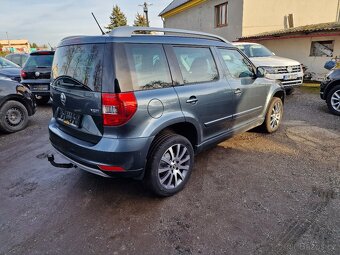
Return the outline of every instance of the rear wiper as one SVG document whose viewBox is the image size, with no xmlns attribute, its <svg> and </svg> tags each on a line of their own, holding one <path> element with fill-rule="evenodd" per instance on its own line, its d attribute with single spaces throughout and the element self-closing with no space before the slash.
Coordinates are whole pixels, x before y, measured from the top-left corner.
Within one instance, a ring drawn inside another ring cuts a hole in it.
<svg viewBox="0 0 340 255">
<path fill-rule="evenodd" d="M 76 87 L 83 88 L 87 90 L 92 91 L 92 89 L 88 87 L 88 86 L 73 78 L 69 76 L 64 75 L 57 78 L 53 83 L 60 86 L 72 87 Z"/>
</svg>

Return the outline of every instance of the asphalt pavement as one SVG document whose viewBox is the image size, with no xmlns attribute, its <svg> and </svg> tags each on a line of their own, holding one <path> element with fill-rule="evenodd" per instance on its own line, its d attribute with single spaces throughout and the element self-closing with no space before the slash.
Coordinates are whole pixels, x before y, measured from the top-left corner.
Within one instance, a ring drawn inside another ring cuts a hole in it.
<svg viewBox="0 0 340 255">
<path fill-rule="evenodd" d="M 335 254 L 340 254 L 340 117 L 329 114 L 326 105 L 315 89 L 301 88 L 286 99 L 284 120 L 280 129 L 274 134 L 269 135 L 251 131 L 228 140 L 197 156 L 193 173 L 185 189 L 175 196 L 168 198 L 157 198 L 144 188 L 140 181 L 125 179 L 106 179 L 79 170 L 54 168 L 46 160 L 47 153 L 56 153 L 49 143 L 47 126 L 51 113 L 51 106 L 40 107 L 36 115 L 31 118 L 27 129 L 15 134 L 0 134 L 0 254 L 229 254 Z M 61 161 L 61 156 L 55 159 Z"/>
</svg>

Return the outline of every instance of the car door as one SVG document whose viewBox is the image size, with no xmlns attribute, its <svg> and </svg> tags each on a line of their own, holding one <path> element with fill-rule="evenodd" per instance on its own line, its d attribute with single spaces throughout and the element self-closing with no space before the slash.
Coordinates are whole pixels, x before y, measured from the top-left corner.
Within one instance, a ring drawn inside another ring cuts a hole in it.
<svg viewBox="0 0 340 255">
<path fill-rule="evenodd" d="M 202 132 L 202 141 L 206 140 L 224 132 L 231 127 L 231 123 L 233 111 L 231 107 L 233 98 L 233 91 L 229 85 L 218 71 L 217 64 L 212 52 L 212 48 L 201 46 L 174 46 L 166 46 L 168 56 L 172 70 L 173 78 L 176 84 L 175 89 L 177 93 L 183 113 L 188 121 L 192 120 L 198 122 Z"/>
<path fill-rule="evenodd" d="M 257 78 L 254 67 L 250 61 L 238 50 L 233 48 L 218 48 L 218 52 L 220 53 L 220 58 L 229 74 L 228 77 L 228 81 L 233 91 L 235 112 L 233 114 L 233 123 L 235 127 L 246 125 L 261 117 L 264 109 L 267 96 L 271 85 L 262 78 Z"/>
</svg>

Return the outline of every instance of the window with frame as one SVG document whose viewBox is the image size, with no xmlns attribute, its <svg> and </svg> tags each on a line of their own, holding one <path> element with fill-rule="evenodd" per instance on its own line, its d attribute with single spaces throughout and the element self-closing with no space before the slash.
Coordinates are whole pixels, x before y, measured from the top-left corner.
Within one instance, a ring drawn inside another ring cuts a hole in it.
<svg viewBox="0 0 340 255">
<path fill-rule="evenodd" d="M 244 56 L 236 50 L 226 49 L 219 49 L 219 53 L 220 52 L 223 59 L 223 61 L 232 77 L 237 78 L 253 78 L 255 75 L 254 71 L 252 66 Z"/>
<path fill-rule="evenodd" d="M 152 45 L 132 44 L 126 44 L 127 57 L 132 75 L 133 86 L 134 90 L 141 90 L 154 89 L 168 87 L 172 86 L 172 80 L 170 74 L 169 67 L 166 58 L 164 50 L 162 45 L 156 44 Z"/>
<path fill-rule="evenodd" d="M 218 27 L 227 26 L 228 24 L 228 2 L 227 2 L 219 5 L 215 6 L 215 26 Z"/>
<path fill-rule="evenodd" d="M 319 57 L 324 56 L 329 57 L 333 57 L 334 45 L 334 41 L 330 40 L 326 41 L 314 41 L 311 43 L 311 47 L 310 56 L 314 56 Z"/>
<path fill-rule="evenodd" d="M 216 65 L 211 52 L 209 48 L 187 47 L 174 47 L 174 51 L 182 74 L 184 84 L 191 83 L 196 83 L 213 81 L 218 79 L 218 73 Z"/>
</svg>

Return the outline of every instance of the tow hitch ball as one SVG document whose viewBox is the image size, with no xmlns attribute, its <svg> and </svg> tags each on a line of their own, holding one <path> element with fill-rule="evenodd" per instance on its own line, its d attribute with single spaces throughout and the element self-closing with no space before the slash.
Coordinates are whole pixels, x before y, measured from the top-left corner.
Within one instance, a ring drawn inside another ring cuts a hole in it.
<svg viewBox="0 0 340 255">
<path fill-rule="evenodd" d="M 48 161 L 55 167 L 62 168 L 76 168 L 77 166 L 71 163 L 57 163 L 53 160 L 56 160 L 54 159 L 54 155 L 52 154 L 48 154 L 47 157 Z"/>
</svg>

